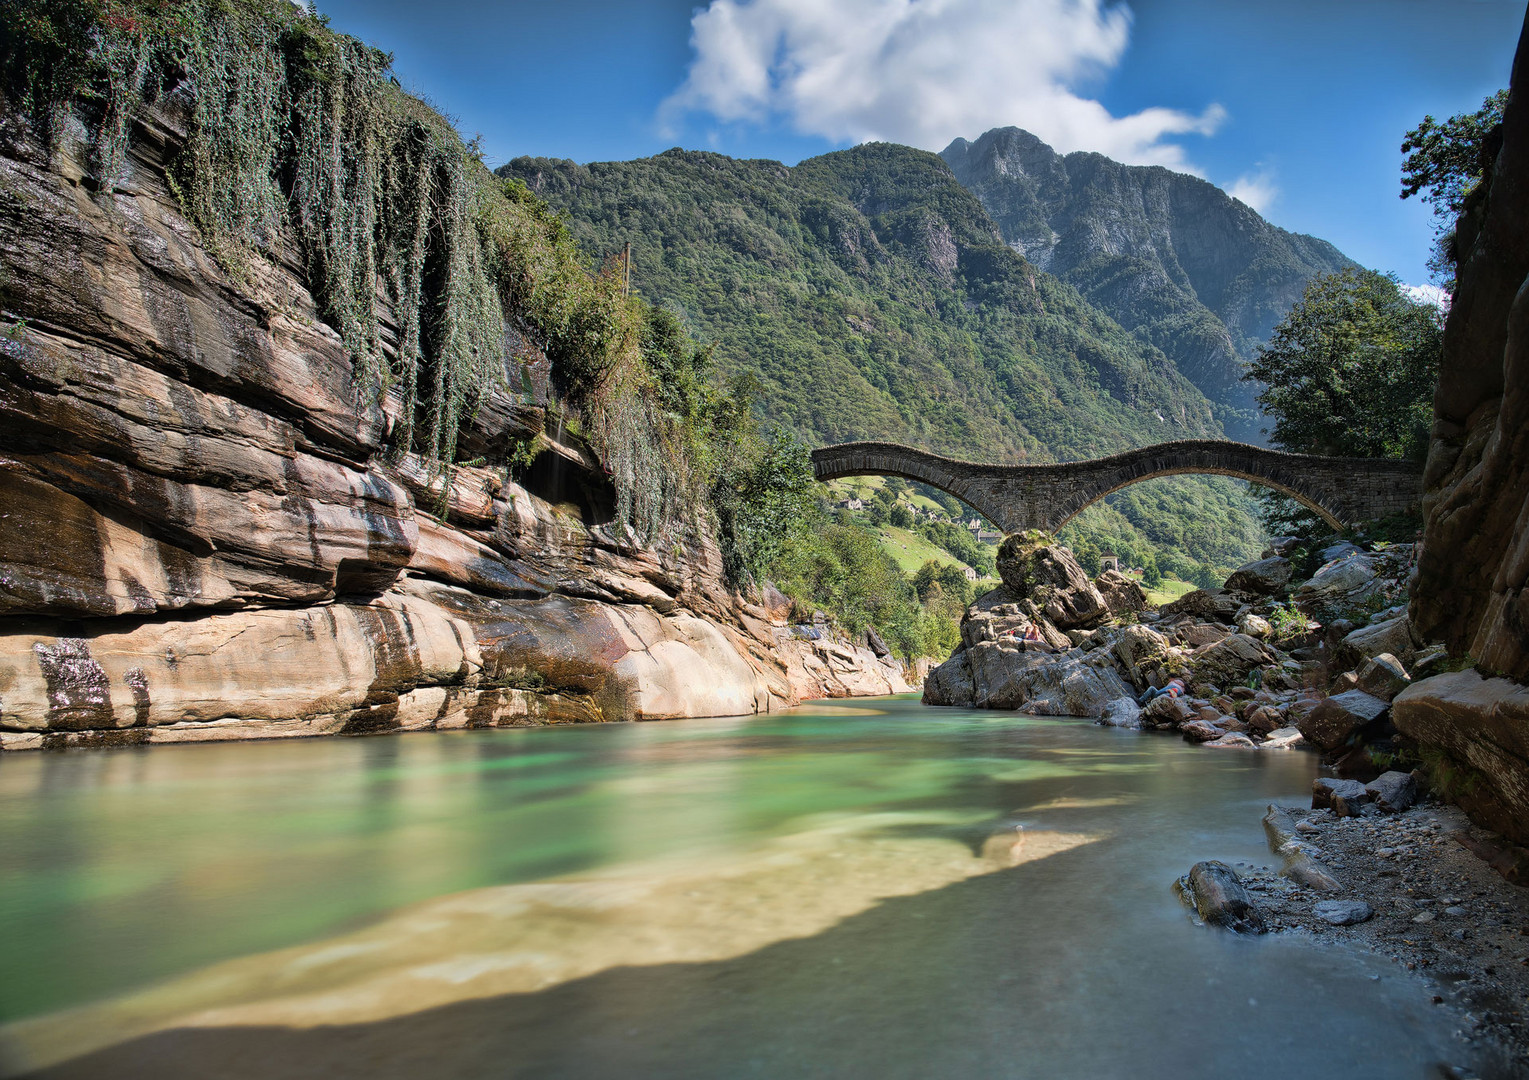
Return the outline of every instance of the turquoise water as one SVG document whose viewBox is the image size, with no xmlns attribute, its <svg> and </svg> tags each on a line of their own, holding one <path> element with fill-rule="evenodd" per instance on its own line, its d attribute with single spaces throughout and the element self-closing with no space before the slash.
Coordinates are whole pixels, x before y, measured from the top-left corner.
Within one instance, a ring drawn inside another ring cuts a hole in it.
<svg viewBox="0 0 1529 1080">
<path fill-rule="evenodd" d="M 1422 1077 L 1455 1052 L 1423 990 L 1388 964 L 1288 937 L 1241 939 L 1191 924 L 1169 887 L 1197 859 L 1269 863 L 1259 820 L 1267 802 L 1308 793 L 1316 761 L 1303 753 L 1206 752 L 1171 737 L 885 699 L 812 706 L 768 717 L 5 756 L 0 762 L 0 1038 L 6 1071 L 55 1076 L 649 1076 Z"/>
</svg>

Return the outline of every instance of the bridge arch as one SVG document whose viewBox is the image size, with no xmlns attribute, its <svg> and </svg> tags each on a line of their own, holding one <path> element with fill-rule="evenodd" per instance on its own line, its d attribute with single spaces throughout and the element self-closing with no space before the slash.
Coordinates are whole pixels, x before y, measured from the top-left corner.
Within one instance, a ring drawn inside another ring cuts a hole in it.
<svg viewBox="0 0 1529 1080">
<path fill-rule="evenodd" d="M 1415 509 L 1421 494 L 1421 466 L 1414 462 L 1383 459 L 1337 458 L 1293 454 L 1222 440 L 1186 440 L 1155 445 L 1088 461 L 1035 465 L 998 465 L 961 461 L 890 443 L 862 442 L 825 447 L 813 452 L 815 474 L 820 481 L 855 475 L 892 475 L 927 483 L 964 501 L 1009 533 L 1036 528 L 1052 533 L 1088 506 L 1125 487 L 1155 477 L 1186 474 L 1223 475 L 1255 482 L 1290 495 L 1338 528 Z"/>
</svg>

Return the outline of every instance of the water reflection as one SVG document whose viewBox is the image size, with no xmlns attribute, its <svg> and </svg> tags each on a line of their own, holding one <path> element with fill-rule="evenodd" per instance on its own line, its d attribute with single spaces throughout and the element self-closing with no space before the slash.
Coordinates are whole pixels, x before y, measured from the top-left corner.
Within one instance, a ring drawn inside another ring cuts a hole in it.
<svg viewBox="0 0 1529 1080">
<path fill-rule="evenodd" d="M 380 1075 L 378 1061 L 396 1062 L 398 1076 L 427 1048 L 431 1075 L 733 1075 L 745 1071 L 871 1075 L 1290 1075 L 1302 1068 L 1412 1077 L 1449 1047 L 1419 990 L 1360 958 L 1333 957 L 1293 940 L 1238 941 L 1191 926 L 1167 887 L 1196 858 L 1267 861 L 1258 820 L 1264 802 L 1308 790 L 1314 762 L 1302 754 L 1208 753 L 1175 740 L 1072 722 L 931 709 L 896 700 L 752 719 L 7 757 L 0 766 L 0 959 L 8 1050 L 66 1075 L 130 1075 L 137 1060 L 161 1075 Z M 343 1061 L 345 1047 L 364 1048 L 365 1067 Z"/>
</svg>

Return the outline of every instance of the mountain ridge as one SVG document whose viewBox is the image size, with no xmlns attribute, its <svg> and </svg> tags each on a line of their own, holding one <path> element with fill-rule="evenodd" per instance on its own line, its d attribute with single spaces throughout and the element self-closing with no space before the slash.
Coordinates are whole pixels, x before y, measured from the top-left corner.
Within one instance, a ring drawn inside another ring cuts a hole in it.
<svg viewBox="0 0 1529 1080">
<path fill-rule="evenodd" d="M 1243 367 L 1314 276 L 1357 265 L 1328 241 L 1279 228 L 1207 180 L 1161 167 L 1125 165 L 1092 151 L 1060 154 L 1033 134 L 1016 127 L 995 128 L 971 141 L 958 137 L 940 153 L 960 182 L 982 202 L 1007 244 L 1041 268 L 1074 285 L 1084 297 L 1142 339 L 1158 346 L 1217 407 L 1217 415 L 1229 437 L 1262 443 L 1255 384 L 1241 381 Z"/>
</svg>

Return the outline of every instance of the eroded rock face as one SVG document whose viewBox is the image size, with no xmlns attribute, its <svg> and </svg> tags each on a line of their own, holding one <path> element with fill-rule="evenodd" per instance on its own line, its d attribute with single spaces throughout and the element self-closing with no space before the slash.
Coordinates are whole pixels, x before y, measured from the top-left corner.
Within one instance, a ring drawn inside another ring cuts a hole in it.
<svg viewBox="0 0 1529 1080">
<path fill-rule="evenodd" d="M 13 114 L 0 118 L 0 274 L 8 323 L 0 337 L 0 746 L 16 748 L 530 723 L 752 713 L 811 696 L 905 691 L 899 663 L 831 641 L 814 642 L 805 655 L 782 641 L 779 593 L 748 600 L 725 587 L 719 550 L 705 532 L 686 528 L 647 548 L 610 525 L 612 489 L 591 449 L 548 418 L 547 360 L 507 328 L 505 365 L 518 389 L 483 402 L 461 440 L 464 454 L 495 456 L 533 436 L 542 450 L 518 483 L 497 468 L 458 466 L 448 479 L 412 456 L 390 461 L 382 453 L 400 405 L 358 390 L 349 353 L 320 316 L 283 238 L 236 283 L 210 258 L 165 181 L 164 164 L 181 140 L 174 115 L 144 115 L 120 182 L 105 192 L 82 185 L 77 131 L 51 156 Z"/>
<path fill-rule="evenodd" d="M 1412 607 L 1413 622 L 1424 641 L 1443 640 L 1455 656 L 1470 654 L 1486 669 L 1529 682 L 1529 331 L 1529 156 L 1529 104 L 1524 98 L 1529 72 L 1529 49 L 1521 37 L 1502 128 L 1500 147 L 1456 227 L 1459 256 L 1456 292 L 1447 321 L 1423 499 L 1425 531 Z"/>
<path fill-rule="evenodd" d="M 1509 98 L 1496 151 L 1454 230 L 1459 253 L 1456 291 L 1448 317 L 1422 499 L 1425 526 L 1410 607 L 1412 628 L 1422 643 L 1443 642 L 1452 657 L 1472 656 L 1484 672 L 1507 677 L 1486 679 L 1469 673 L 1436 675 L 1403 690 L 1396 698 L 1398 727 L 1478 780 L 1454 796 L 1474 818 L 1524 843 L 1529 838 L 1529 720 L 1523 683 L 1529 682 L 1529 287 L 1529 71 L 1529 21 L 1514 61 Z M 1431 655 L 1413 671 L 1423 673 L 1439 662 Z"/>
</svg>

